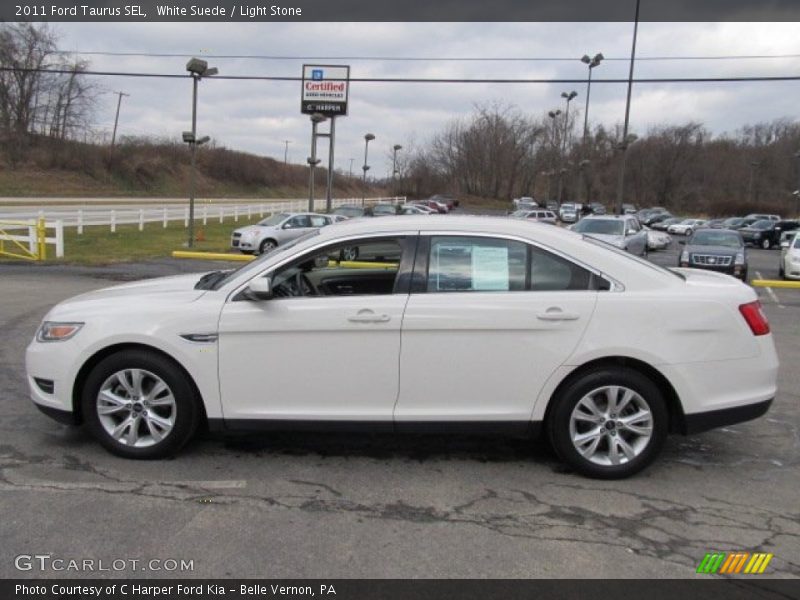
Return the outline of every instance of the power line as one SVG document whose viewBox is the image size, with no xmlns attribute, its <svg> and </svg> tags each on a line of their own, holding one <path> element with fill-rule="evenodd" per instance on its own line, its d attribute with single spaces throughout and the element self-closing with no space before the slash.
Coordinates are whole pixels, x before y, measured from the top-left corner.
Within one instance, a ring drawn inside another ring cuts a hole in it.
<svg viewBox="0 0 800 600">
<path fill-rule="evenodd" d="M 579 61 L 580 57 L 456 57 L 408 56 L 404 57 L 390 56 L 312 56 L 278 55 L 228 54 L 203 54 L 199 56 L 214 59 L 278 60 L 328 60 L 407 62 L 428 62 L 432 61 L 453 62 L 568 62 Z M 686 61 L 709 60 L 756 60 L 800 58 L 800 54 L 764 54 L 762 55 L 653 56 L 637 57 L 637 61 Z M 138 57 L 165 58 L 190 58 L 197 54 L 173 53 L 134 52 L 56 50 L 55 53 L 64 55 L 77 54 L 93 56 Z M 629 61 L 629 57 L 605 57 L 605 61 Z"/>
<path fill-rule="evenodd" d="M 467 84 L 473 83 L 488 84 L 560 84 L 585 83 L 586 78 L 520 78 L 516 79 L 480 78 L 411 78 L 405 77 L 389 78 L 372 77 L 368 78 L 349 78 L 351 83 L 450 83 Z M 657 83 L 712 83 L 759 82 L 800 81 L 800 74 L 779 76 L 700 77 L 681 77 L 643 78 L 634 79 L 633 82 L 638 84 Z M 0 72 L 30 72 L 78 75 L 185 79 L 191 77 L 185 74 L 109 71 L 78 71 L 67 69 L 33 69 L 6 67 L 0 67 Z M 301 82 L 303 77 L 295 76 L 222 75 L 215 75 L 211 80 L 241 80 Z M 605 83 L 614 84 L 629 83 L 627 78 L 593 79 L 593 83 Z"/>
</svg>

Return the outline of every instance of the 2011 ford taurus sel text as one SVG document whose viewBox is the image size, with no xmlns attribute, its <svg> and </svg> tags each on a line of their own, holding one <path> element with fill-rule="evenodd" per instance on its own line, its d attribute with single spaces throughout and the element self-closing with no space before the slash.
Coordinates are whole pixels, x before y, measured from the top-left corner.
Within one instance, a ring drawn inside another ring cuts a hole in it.
<svg viewBox="0 0 800 600">
<path fill-rule="evenodd" d="M 176 452 L 202 423 L 213 430 L 322 429 L 410 432 L 486 432 L 530 435 L 545 432 L 560 457 L 583 475 L 608 478 L 626 477 L 654 460 L 669 432 L 691 433 L 758 417 L 766 412 L 776 392 L 777 358 L 769 327 L 753 290 L 726 274 L 688 269 L 666 270 L 602 242 L 547 225 L 502 218 L 409 216 L 402 219 L 356 220 L 328 226 L 278 248 L 236 271 L 181 276 L 122 285 L 69 299 L 50 310 L 27 351 L 27 372 L 32 399 L 46 413 L 64 422 L 81 423 L 110 451 L 131 458 L 157 458 Z M 354 247 L 359 261 L 348 261 Z"/>
</svg>

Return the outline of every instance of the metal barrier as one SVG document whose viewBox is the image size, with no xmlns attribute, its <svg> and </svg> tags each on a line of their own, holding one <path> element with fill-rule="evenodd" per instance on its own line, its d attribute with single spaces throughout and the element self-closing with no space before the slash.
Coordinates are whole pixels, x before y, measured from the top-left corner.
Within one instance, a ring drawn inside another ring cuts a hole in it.
<svg viewBox="0 0 800 600">
<path fill-rule="evenodd" d="M 42 219 L 27 221 L 0 220 L 0 257 L 7 257 L 35 261 L 45 260 L 47 253 L 47 244 L 56 244 L 56 255 L 59 259 L 64 255 L 63 232 L 63 224 L 59 221 L 49 224 Z M 53 228 L 55 232 L 53 237 L 47 237 L 47 228 Z M 26 235 L 21 235 L 19 231 L 26 231 Z"/>
<path fill-rule="evenodd" d="M 793 289 L 800 289 L 800 281 L 778 280 L 765 280 L 758 279 L 754 280 L 751 280 L 750 284 L 754 287 L 761 287 Z"/>
</svg>

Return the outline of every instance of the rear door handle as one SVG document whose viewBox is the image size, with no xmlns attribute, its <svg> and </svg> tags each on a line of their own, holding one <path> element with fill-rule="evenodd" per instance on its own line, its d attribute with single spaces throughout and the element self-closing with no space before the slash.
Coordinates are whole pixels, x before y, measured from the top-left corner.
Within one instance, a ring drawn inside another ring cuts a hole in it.
<svg viewBox="0 0 800 600">
<path fill-rule="evenodd" d="M 355 315 L 348 316 L 348 321 L 358 323 L 374 323 L 387 322 L 391 320 L 391 317 L 387 314 L 376 314 L 372 311 L 368 309 L 363 309 Z"/>
<path fill-rule="evenodd" d="M 573 321 L 580 319 L 580 314 L 565 312 L 558 308 L 551 308 L 546 311 L 537 314 L 537 319 L 544 321 Z"/>
</svg>

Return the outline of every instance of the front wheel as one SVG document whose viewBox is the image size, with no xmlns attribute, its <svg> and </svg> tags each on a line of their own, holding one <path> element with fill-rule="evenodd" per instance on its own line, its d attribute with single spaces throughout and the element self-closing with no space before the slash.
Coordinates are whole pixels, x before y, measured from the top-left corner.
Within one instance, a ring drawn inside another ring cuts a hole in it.
<svg viewBox="0 0 800 600">
<path fill-rule="evenodd" d="M 687 236 L 687 237 L 692 235 L 693 231 L 691 228 L 690 228 L 685 231 L 685 236 Z"/>
<path fill-rule="evenodd" d="M 274 240 L 268 239 L 261 242 L 259 246 L 259 254 L 264 254 L 272 250 L 277 247 L 277 243 Z"/>
<path fill-rule="evenodd" d="M 551 443 L 561 459 L 580 473 L 593 478 L 616 479 L 628 477 L 644 469 L 656 458 L 662 447 L 668 431 L 668 414 L 662 393 L 652 381 L 638 371 L 616 367 L 605 367 L 588 372 L 570 382 L 558 396 L 547 424 Z"/>
<path fill-rule="evenodd" d="M 107 450 L 121 457 L 143 459 L 162 458 L 174 454 L 187 442 L 197 428 L 200 414 L 192 384 L 182 370 L 168 359 L 142 350 L 125 350 L 103 359 L 91 372 L 82 391 L 82 410 L 89 431 Z"/>
</svg>

